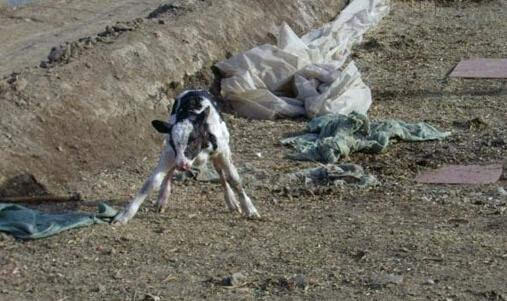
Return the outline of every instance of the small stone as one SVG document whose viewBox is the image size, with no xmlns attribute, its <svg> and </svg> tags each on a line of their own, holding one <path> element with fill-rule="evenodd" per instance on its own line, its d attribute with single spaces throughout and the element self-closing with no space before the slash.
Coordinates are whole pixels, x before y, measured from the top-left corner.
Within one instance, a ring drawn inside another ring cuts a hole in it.
<svg viewBox="0 0 507 301">
<path fill-rule="evenodd" d="M 165 21 L 160 19 L 158 20 L 158 24 L 164 25 L 165 23 Z"/>
<path fill-rule="evenodd" d="M 500 138 L 499 138 L 492 140 L 490 144 L 492 145 L 490 146 L 497 147 L 501 147 L 507 144 L 504 139 Z"/>
<path fill-rule="evenodd" d="M 60 46 L 52 48 L 48 56 L 49 63 L 50 62 L 57 62 L 61 60 L 66 54 L 67 50 L 68 52 L 68 47 L 70 50 L 70 45 L 60 45 Z"/>
<path fill-rule="evenodd" d="M 116 280 L 122 279 L 122 276 L 120 271 L 117 271 L 116 273 L 112 275 L 112 278 Z"/>
<path fill-rule="evenodd" d="M 15 240 L 13 236 L 10 236 L 4 233 L 0 232 L 0 242 L 14 242 L 14 240 Z"/>
<path fill-rule="evenodd" d="M 127 25 L 123 23 L 118 23 L 112 27 L 115 32 L 118 32 L 129 31 L 133 29 Z"/>
<path fill-rule="evenodd" d="M 497 193 L 501 196 L 507 196 L 507 192 L 504 188 L 500 186 L 500 187 L 497 188 Z"/>
<path fill-rule="evenodd" d="M 96 292 L 102 293 L 106 291 L 106 287 L 104 285 L 100 284 L 93 290 Z"/>
<path fill-rule="evenodd" d="M 145 294 L 144 299 L 143 297 L 143 301 L 160 301 L 161 299 L 160 297 L 155 295 L 149 294 Z"/>
<path fill-rule="evenodd" d="M 374 274 L 370 282 L 370 286 L 375 289 L 379 289 L 388 285 L 389 284 L 396 284 L 398 285 L 402 283 L 404 278 L 402 275 L 388 274 Z"/>
<path fill-rule="evenodd" d="M 4 81 L 0 81 L 0 93 L 2 93 L 2 92 L 7 90 L 8 86 L 8 84 Z"/>
<path fill-rule="evenodd" d="M 224 286 L 231 286 L 235 287 L 240 285 L 244 283 L 247 277 L 240 272 L 236 272 L 230 276 L 225 277 L 222 282 Z"/>
<path fill-rule="evenodd" d="M 293 282 L 295 287 L 305 290 L 308 288 L 308 284 L 304 275 L 302 274 L 296 274 L 298 275 L 294 275 L 291 279 L 291 282 Z"/>
<path fill-rule="evenodd" d="M 434 285 L 435 283 L 436 282 L 432 279 L 429 279 L 425 280 L 423 284 L 426 285 Z"/>
<path fill-rule="evenodd" d="M 25 79 L 21 78 L 17 80 L 16 81 L 14 85 L 15 90 L 19 92 L 25 89 L 28 83 Z"/>
</svg>

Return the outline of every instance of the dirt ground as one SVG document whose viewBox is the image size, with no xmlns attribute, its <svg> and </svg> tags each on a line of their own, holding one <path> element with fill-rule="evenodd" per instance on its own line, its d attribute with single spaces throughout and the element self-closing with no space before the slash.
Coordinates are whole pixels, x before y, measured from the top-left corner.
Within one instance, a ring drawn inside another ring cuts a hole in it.
<svg viewBox="0 0 507 301">
<path fill-rule="evenodd" d="M 174 184 L 170 210 L 158 215 L 152 205 L 155 193 L 130 223 L 119 228 L 104 225 L 70 231 L 47 239 L 24 242 L 0 235 L 0 300 L 158 300 L 248 300 L 253 299 L 276 300 L 507 300 L 507 197 L 497 192 L 498 187 L 507 187 L 505 174 L 500 182 L 482 186 L 416 184 L 413 177 L 422 170 L 448 164 L 504 162 L 505 169 L 507 142 L 506 83 L 498 80 L 474 80 L 446 79 L 445 75 L 460 59 L 470 57 L 507 57 L 507 6 L 505 1 L 491 1 L 409 2 L 394 1 L 390 15 L 356 47 L 354 57 L 373 93 L 374 101 L 369 114 L 372 119 L 398 118 L 407 121 L 427 121 L 440 129 L 452 131 L 452 136 L 444 141 L 416 143 L 395 143 L 382 155 L 353 154 L 347 161 L 359 164 L 381 181 L 379 186 L 362 189 L 351 186 L 302 189 L 282 186 L 276 180 L 278 175 L 315 165 L 308 162 L 295 162 L 284 157 L 290 151 L 280 146 L 279 140 L 304 128 L 307 120 L 256 121 L 225 115 L 232 135 L 232 149 L 238 166 L 250 166 L 256 178 L 247 182 L 248 191 L 262 216 L 261 220 L 250 220 L 226 212 L 220 185 L 189 180 Z M 143 158 L 133 157 L 118 169 L 105 169 L 84 179 L 80 192 L 87 201 L 106 199 L 117 207 L 135 193 L 156 163 L 159 149 L 155 149 Z M 224 279 L 239 271 L 243 275 L 236 286 L 227 286 Z M 72 209 L 93 210 L 83 204 L 74 204 Z"/>
<path fill-rule="evenodd" d="M 83 37 L 92 35 L 102 30 L 107 25 L 112 25 L 112 20 L 123 21 L 146 15 L 158 5 L 165 2 L 161 0 L 140 1 L 136 0 L 107 1 L 101 0 L 82 1 L 72 0 L 53 1 L 49 2 L 37 0 L 29 5 L 15 8 L 8 6 L 1 0 L 0 5 L 0 39 L 3 45 L 0 55 L 2 62 L 0 66 L 0 76 L 4 76 L 13 71 L 20 71 L 18 66 L 36 66 L 47 57 L 51 48 L 66 41 L 72 40 L 76 37 Z"/>
<path fill-rule="evenodd" d="M 84 33 L 88 27 L 82 24 L 77 31 L 62 25 L 64 39 L 57 39 L 51 47 L 37 46 L 46 50 L 40 56 L 30 51 L 12 53 L 4 62 L 20 60 L 28 65 L 16 65 L 8 76 L 0 78 L 0 196 L 6 195 L 4 187 L 30 177 L 53 193 L 80 191 L 80 185 L 89 186 L 97 171 L 105 168 L 116 169 L 130 160 L 138 160 L 159 145 L 158 137 L 149 124 L 154 117 L 163 118 L 175 94 L 188 87 L 207 87 L 217 81 L 218 77 L 211 67 L 231 54 L 274 40 L 274 35 L 269 33 L 275 25 L 285 21 L 299 33 L 321 25 L 336 16 L 346 0 L 302 0 L 285 2 L 265 0 L 236 1 L 230 0 L 173 0 L 158 8 L 156 0 L 146 0 L 152 12 L 141 14 L 137 18 L 124 21 L 122 13 L 97 17 L 96 24 L 105 22 L 110 24 L 92 34 Z M 50 17 L 54 10 L 33 10 L 32 6 L 18 8 L 5 8 L 0 16 L 0 39 L 8 35 L 7 43 L 0 44 L 0 56 L 8 52 L 12 45 L 23 41 L 25 24 L 4 16 L 30 16 L 45 20 L 40 28 L 30 27 L 30 36 L 46 35 L 46 21 L 51 25 L 59 19 Z M 66 7 L 79 5 L 78 1 L 45 0 L 42 4 Z M 85 19 L 90 18 L 89 12 L 78 10 L 67 15 L 71 19 L 76 16 Z M 97 6 L 126 3 L 126 1 L 105 2 Z M 38 64 L 29 65 L 32 59 Z"/>
</svg>

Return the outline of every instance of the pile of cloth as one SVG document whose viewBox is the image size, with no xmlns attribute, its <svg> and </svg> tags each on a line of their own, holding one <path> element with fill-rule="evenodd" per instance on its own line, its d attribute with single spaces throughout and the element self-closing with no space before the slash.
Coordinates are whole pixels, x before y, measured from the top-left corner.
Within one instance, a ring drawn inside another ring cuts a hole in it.
<svg viewBox="0 0 507 301">
<path fill-rule="evenodd" d="M 442 132 L 427 123 L 408 123 L 396 120 L 370 121 L 366 115 L 353 112 L 349 115 L 335 114 L 329 114 L 314 118 L 308 123 L 306 133 L 299 136 L 283 139 L 280 143 L 294 148 L 295 152 L 289 155 L 290 158 L 297 160 L 316 161 L 324 163 L 335 163 L 343 157 L 348 157 L 352 152 L 380 153 L 385 152 L 392 139 L 415 142 L 419 141 L 440 140 L 449 136 L 451 132 Z"/>
</svg>

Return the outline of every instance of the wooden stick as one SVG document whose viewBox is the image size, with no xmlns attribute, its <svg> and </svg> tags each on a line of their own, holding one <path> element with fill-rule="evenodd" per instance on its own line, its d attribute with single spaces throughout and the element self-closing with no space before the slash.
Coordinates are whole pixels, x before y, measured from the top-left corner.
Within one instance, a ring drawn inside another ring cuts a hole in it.
<svg viewBox="0 0 507 301">
<path fill-rule="evenodd" d="M 76 201 L 82 201 L 80 194 L 75 194 L 70 196 L 53 196 L 49 195 L 39 196 L 30 196 L 8 197 L 4 197 L 0 198 L 0 202 L 13 203 L 33 203 L 52 202 L 56 203 Z"/>
</svg>

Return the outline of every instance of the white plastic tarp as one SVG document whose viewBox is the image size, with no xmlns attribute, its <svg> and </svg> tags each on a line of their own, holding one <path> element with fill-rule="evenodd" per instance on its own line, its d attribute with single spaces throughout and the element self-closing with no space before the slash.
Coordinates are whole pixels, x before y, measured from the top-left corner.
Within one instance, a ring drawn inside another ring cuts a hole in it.
<svg viewBox="0 0 507 301">
<path fill-rule="evenodd" d="M 343 68 L 353 45 L 361 40 L 364 33 L 379 22 L 389 11 L 388 0 L 353 0 L 335 20 L 317 29 L 313 30 L 299 38 L 287 24 L 281 24 L 277 38 L 277 46 L 266 44 L 237 55 L 216 65 L 224 75 L 222 82 L 222 96 L 229 101 L 236 112 L 243 116 L 258 119 L 274 119 L 278 117 L 293 117 L 305 115 L 311 118 L 329 113 L 349 114 L 352 110 L 365 115 L 372 101 L 370 89 L 362 81 L 358 70 L 353 61 Z"/>
</svg>

